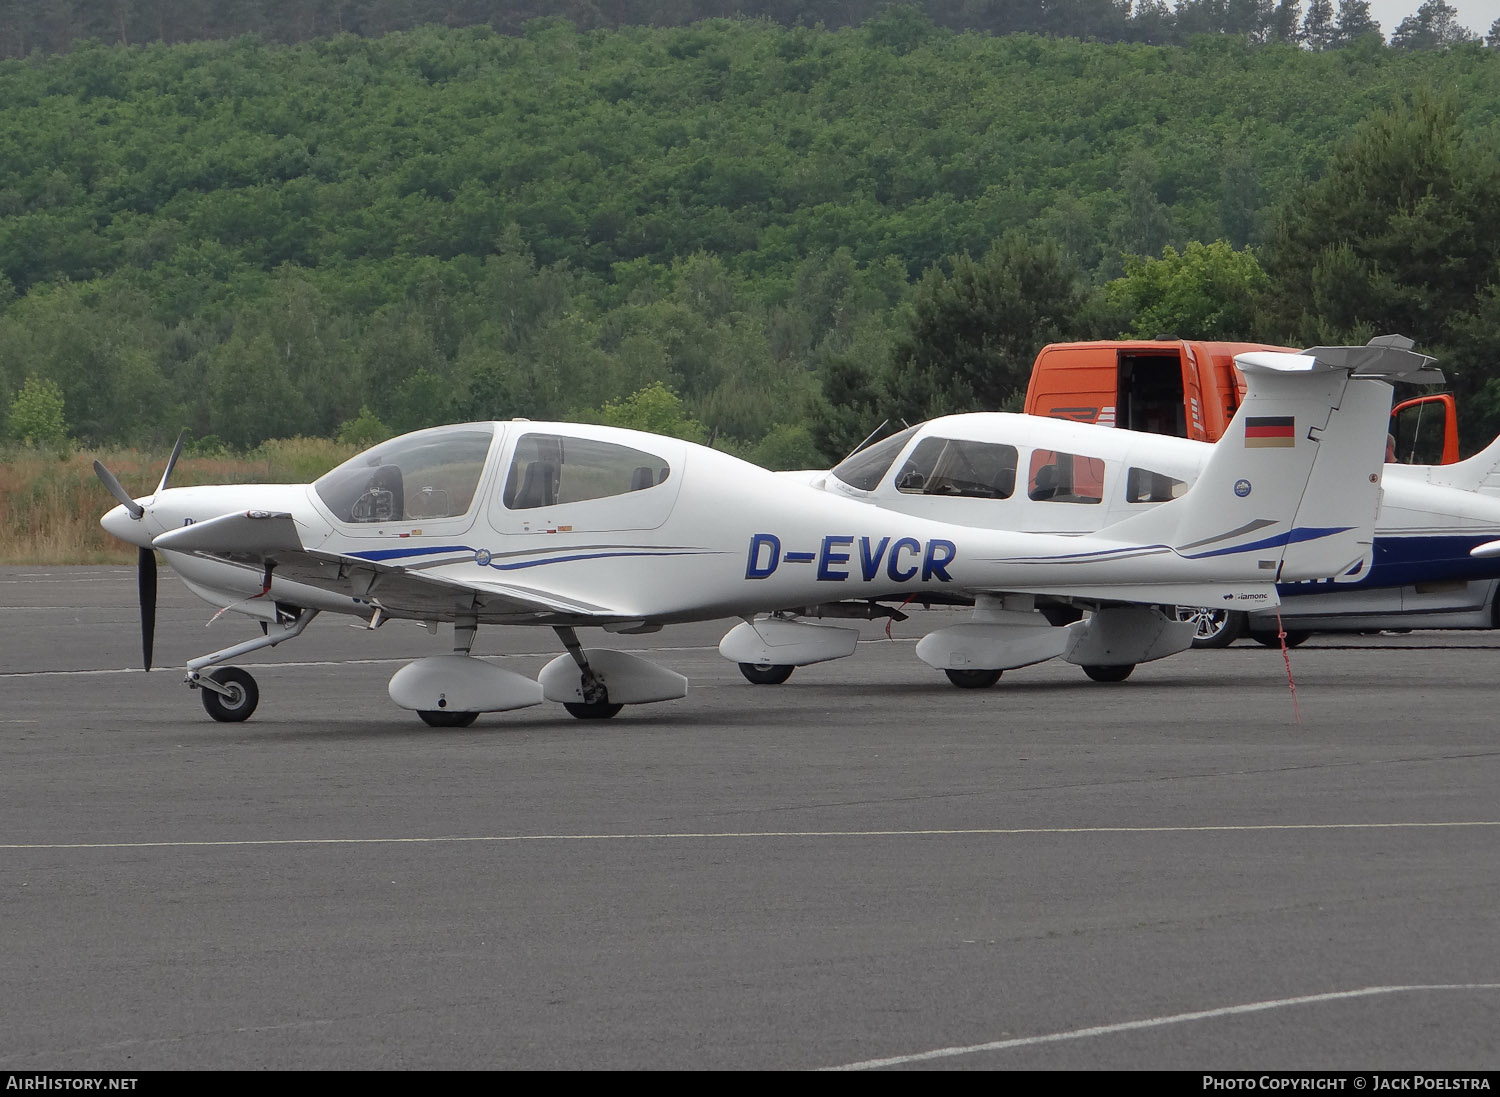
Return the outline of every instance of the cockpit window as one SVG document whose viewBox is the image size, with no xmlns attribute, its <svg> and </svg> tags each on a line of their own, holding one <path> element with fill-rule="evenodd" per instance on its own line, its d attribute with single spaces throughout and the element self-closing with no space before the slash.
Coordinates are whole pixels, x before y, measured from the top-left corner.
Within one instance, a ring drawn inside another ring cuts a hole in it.
<svg viewBox="0 0 1500 1097">
<path fill-rule="evenodd" d="M 318 495 L 340 522 L 363 523 L 420 521 L 462 516 L 470 509 L 494 434 L 493 425 L 472 424 L 459 427 L 440 427 L 405 435 L 375 446 L 332 470 L 313 483 Z"/>
<path fill-rule="evenodd" d="M 1030 499 L 1040 501 L 1089 504 L 1101 502 L 1105 463 L 1100 459 L 1070 453 L 1046 450 L 1033 451 L 1030 465 L 1028 495 Z"/>
<path fill-rule="evenodd" d="M 614 496 L 653 488 L 668 481 L 671 471 L 667 462 L 659 456 L 618 444 L 591 439 L 529 433 L 518 440 L 501 499 L 508 510 L 523 510 Z"/>
<path fill-rule="evenodd" d="M 1176 498 L 1186 490 L 1185 482 L 1161 473 L 1131 466 L 1127 472 L 1126 487 L 1127 502 L 1163 502 Z"/>
<path fill-rule="evenodd" d="M 833 475 L 847 485 L 865 491 L 874 490 L 917 429 L 911 427 L 856 452 L 833 468 Z"/>
<path fill-rule="evenodd" d="M 1016 448 L 1008 445 L 935 437 L 922 439 L 896 475 L 896 486 L 902 493 L 992 499 L 1008 499 L 1014 491 L 1018 454 Z"/>
</svg>

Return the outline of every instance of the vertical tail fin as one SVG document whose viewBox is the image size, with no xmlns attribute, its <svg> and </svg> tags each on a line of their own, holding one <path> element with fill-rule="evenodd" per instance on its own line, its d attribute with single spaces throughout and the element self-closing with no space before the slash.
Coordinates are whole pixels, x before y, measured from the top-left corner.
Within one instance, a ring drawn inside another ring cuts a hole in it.
<svg viewBox="0 0 1500 1097">
<path fill-rule="evenodd" d="M 1396 343 L 1384 342 L 1364 347 L 1317 348 L 1303 353 L 1251 352 L 1235 357 L 1247 383 L 1247 396 L 1192 488 L 1184 496 L 1100 531 L 1100 537 L 1168 545 L 1188 559 L 1220 558 L 1245 577 L 1259 575 L 1269 582 L 1328 577 L 1361 560 L 1370 548 L 1377 509 L 1392 388 L 1383 378 L 1408 377 L 1424 372 L 1431 360 Z"/>
</svg>

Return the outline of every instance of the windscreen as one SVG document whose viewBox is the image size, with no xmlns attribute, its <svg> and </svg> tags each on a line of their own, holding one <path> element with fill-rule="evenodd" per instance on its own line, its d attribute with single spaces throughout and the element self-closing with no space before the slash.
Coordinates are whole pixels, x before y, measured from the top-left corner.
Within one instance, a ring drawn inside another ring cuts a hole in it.
<svg viewBox="0 0 1500 1097">
<path fill-rule="evenodd" d="M 845 484 L 861 490 L 872 491 L 877 487 L 897 457 L 916 431 L 917 427 L 911 427 L 899 433 L 856 452 L 837 465 L 832 471 L 834 476 Z"/>
<path fill-rule="evenodd" d="M 317 494 L 340 522 L 365 523 L 431 520 L 465 515 L 471 507 L 494 435 L 494 427 L 486 423 L 428 429 L 392 439 L 360 454 L 321 477 L 313 484 Z"/>
</svg>

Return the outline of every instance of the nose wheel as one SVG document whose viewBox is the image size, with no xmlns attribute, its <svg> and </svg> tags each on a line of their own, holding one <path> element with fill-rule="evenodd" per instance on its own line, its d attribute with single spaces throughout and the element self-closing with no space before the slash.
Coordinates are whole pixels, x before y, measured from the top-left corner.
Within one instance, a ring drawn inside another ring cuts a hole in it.
<svg viewBox="0 0 1500 1097">
<path fill-rule="evenodd" d="M 418 710 L 418 715 L 424 723 L 431 727 L 446 728 L 458 728 L 471 726 L 480 714 L 470 711 Z"/>
<path fill-rule="evenodd" d="M 258 704 L 258 688 L 254 679 L 248 672 L 236 667 L 222 667 L 203 675 L 219 688 L 199 680 L 199 687 L 204 708 L 213 719 L 220 722 L 240 722 L 246 720 L 255 710 Z"/>
</svg>

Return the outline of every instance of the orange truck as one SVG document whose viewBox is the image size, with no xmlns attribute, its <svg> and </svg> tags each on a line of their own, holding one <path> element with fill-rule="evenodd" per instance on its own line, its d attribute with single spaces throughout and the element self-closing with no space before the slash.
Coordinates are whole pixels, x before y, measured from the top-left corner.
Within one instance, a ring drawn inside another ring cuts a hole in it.
<svg viewBox="0 0 1500 1097">
<path fill-rule="evenodd" d="M 1034 364 L 1023 410 L 1027 413 L 1213 442 L 1220 438 L 1243 398 L 1246 384 L 1233 363 L 1234 355 L 1253 350 L 1293 351 L 1297 349 L 1263 344 L 1156 339 L 1057 343 L 1043 347 Z M 1452 394 L 1436 394 L 1400 402 L 1393 411 L 1391 432 L 1396 440 L 1396 459 L 1407 464 L 1447 464 L 1458 460 L 1456 406 Z"/>
</svg>

